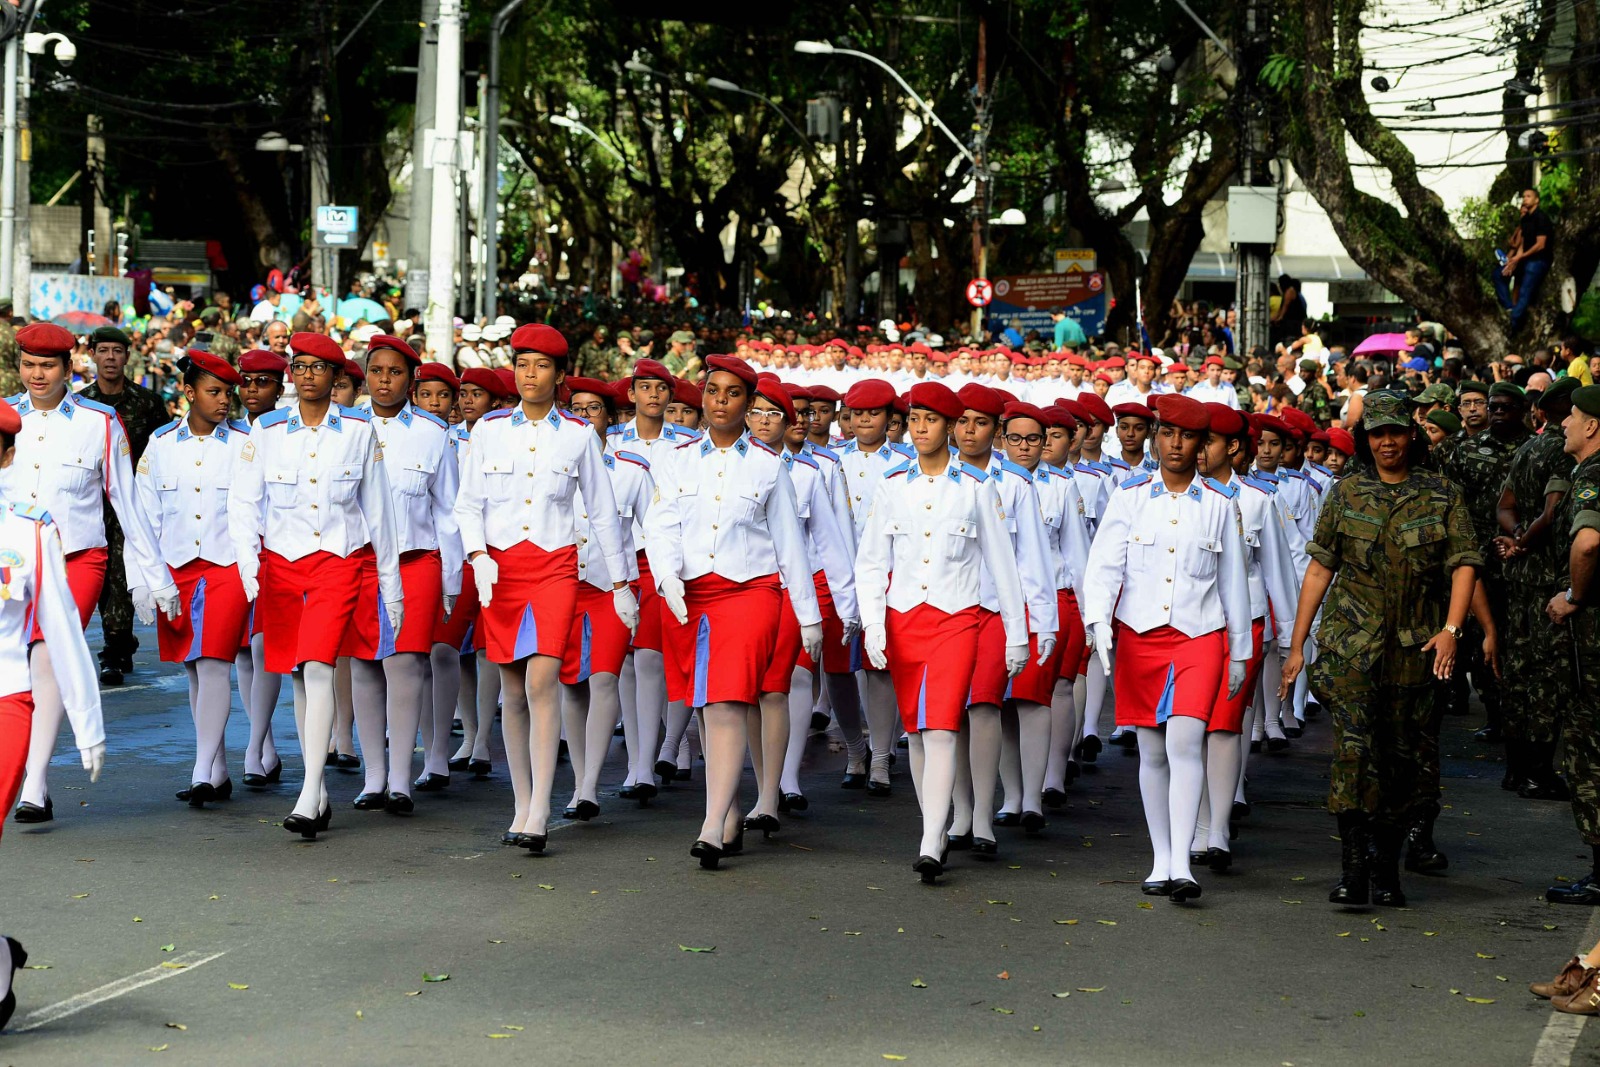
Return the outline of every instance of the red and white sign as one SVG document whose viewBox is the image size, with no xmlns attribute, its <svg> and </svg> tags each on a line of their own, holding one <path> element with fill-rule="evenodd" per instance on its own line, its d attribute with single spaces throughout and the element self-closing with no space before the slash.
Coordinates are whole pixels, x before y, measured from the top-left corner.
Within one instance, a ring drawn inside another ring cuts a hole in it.
<svg viewBox="0 0 1600 1067">
<path fill-rule="evenodd" d="M 985 307 L 992 301 L 994 294 L 994 288 L 989 280 L 981 278 L 976 278 L 969 281 L 965 291 L 968 302 L 975 307 Z"/>
</svg>

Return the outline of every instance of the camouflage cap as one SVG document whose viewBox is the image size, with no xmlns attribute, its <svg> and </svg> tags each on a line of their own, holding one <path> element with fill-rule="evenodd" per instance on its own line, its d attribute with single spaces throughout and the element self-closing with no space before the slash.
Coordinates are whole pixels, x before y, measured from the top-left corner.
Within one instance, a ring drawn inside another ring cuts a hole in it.
<svg viewBox="0 0 1600 1067">
<path fill-rule="evenodd" d="M 1406 406 L 1406 398 L 1392 392 L 1381 391 L 1370 393 L 1366 396 L 1362 414 L 1362 427 L 1369 431 L 1382 426 L 1395 426 L 1408 427 L 1412 425 Z"/>
<path fill-rule="evenodd" d="M 685 330 L 679 330 L 671 334 L 669 338 L 669 343 L 680 344 L 694 344 L 696 339 L 693 333 Z"/>
<path fill-rule="evenodd" d="M 1454 391 L 1447 385 L 1442 383 L 1436 383 L 1428 386 L 1411 398 L 1412 402 L 1419 405 L 1437 404 L 1453 405 L 1456 398 Z"/>
</svg>

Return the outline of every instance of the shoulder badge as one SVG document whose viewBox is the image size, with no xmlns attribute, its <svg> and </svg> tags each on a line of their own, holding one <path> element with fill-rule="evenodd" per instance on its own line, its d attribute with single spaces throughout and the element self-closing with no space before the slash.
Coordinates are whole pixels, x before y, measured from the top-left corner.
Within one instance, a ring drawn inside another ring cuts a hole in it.
<svg viewBox="0 0 1600 1067">
<path fill-rule="evenodd" d="M 1585 485 L 1575 493 L 1575 499 L 1581 502 L 1587 502 L 1595 499 L 1600 496 L 1600 487 L 1593 485 Z"/>
</svg>

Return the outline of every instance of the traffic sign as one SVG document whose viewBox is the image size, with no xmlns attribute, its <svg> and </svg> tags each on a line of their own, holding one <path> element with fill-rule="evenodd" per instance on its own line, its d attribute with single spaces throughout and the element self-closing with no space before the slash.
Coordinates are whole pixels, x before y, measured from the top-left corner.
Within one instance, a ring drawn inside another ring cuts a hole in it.
<svg viewBox="0 0 1600 1067">
<path fill-rule="evenodd" d="M 985 307 L 993 300 L 994 291 L 993 286 L 987 279 L 975 278 L 968 282 L 965 292 L 968 302 L 975 307 Z"/>
<path fill-rule="evenodd" d="M 359 212 L 356 206 L 320 205 L 315 209 L 314 248 L 354 248 L 359 232 Z"/>
</svg>

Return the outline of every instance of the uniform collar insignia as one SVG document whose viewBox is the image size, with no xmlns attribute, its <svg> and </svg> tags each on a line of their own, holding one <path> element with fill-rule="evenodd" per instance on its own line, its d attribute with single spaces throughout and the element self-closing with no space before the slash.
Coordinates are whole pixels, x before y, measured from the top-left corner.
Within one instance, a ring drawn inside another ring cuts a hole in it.
<svg viewBox="0 0 1600 1067">
<path fill-rule="evenodd" d="M 413 413 L 410 403 L 403 405 L 396 418 L 403 426 L 409 427 L 413 420 Z"/>
<path fill-rule="evenodd" d="M 519 426 L 528 421 L 519 403 L 512 411 L 510 418 L 512 426 Z"/>
<path fill-rule="evenodd" d="M 1197 500 L 1201 499 L 1201 479 L 1197 474 L 1182 495 Z M 1151 478 L 1150 498 L 1162 495 L 1168 491 L 1163 480 L 1156 478 Z"/>
<path fill-rule="evenodd" d="M 19 416 L 24 416 L 30 413 L 34 410 L 29 397 L 25 393 L 16 406 Z"/>
<path fill-rule="evenodd" d="M 57 409 L 63 416 L 70 420 L 72 417 L 76 407 L 69 396 L 63 399 Z"/>
<path fill-rule="evenodd" d="M 550 411 L 544 421 L 554 428 L 559 428 L 561 422 L 561 418 L 558 407 L 553 405 Z"/>
</svg>

